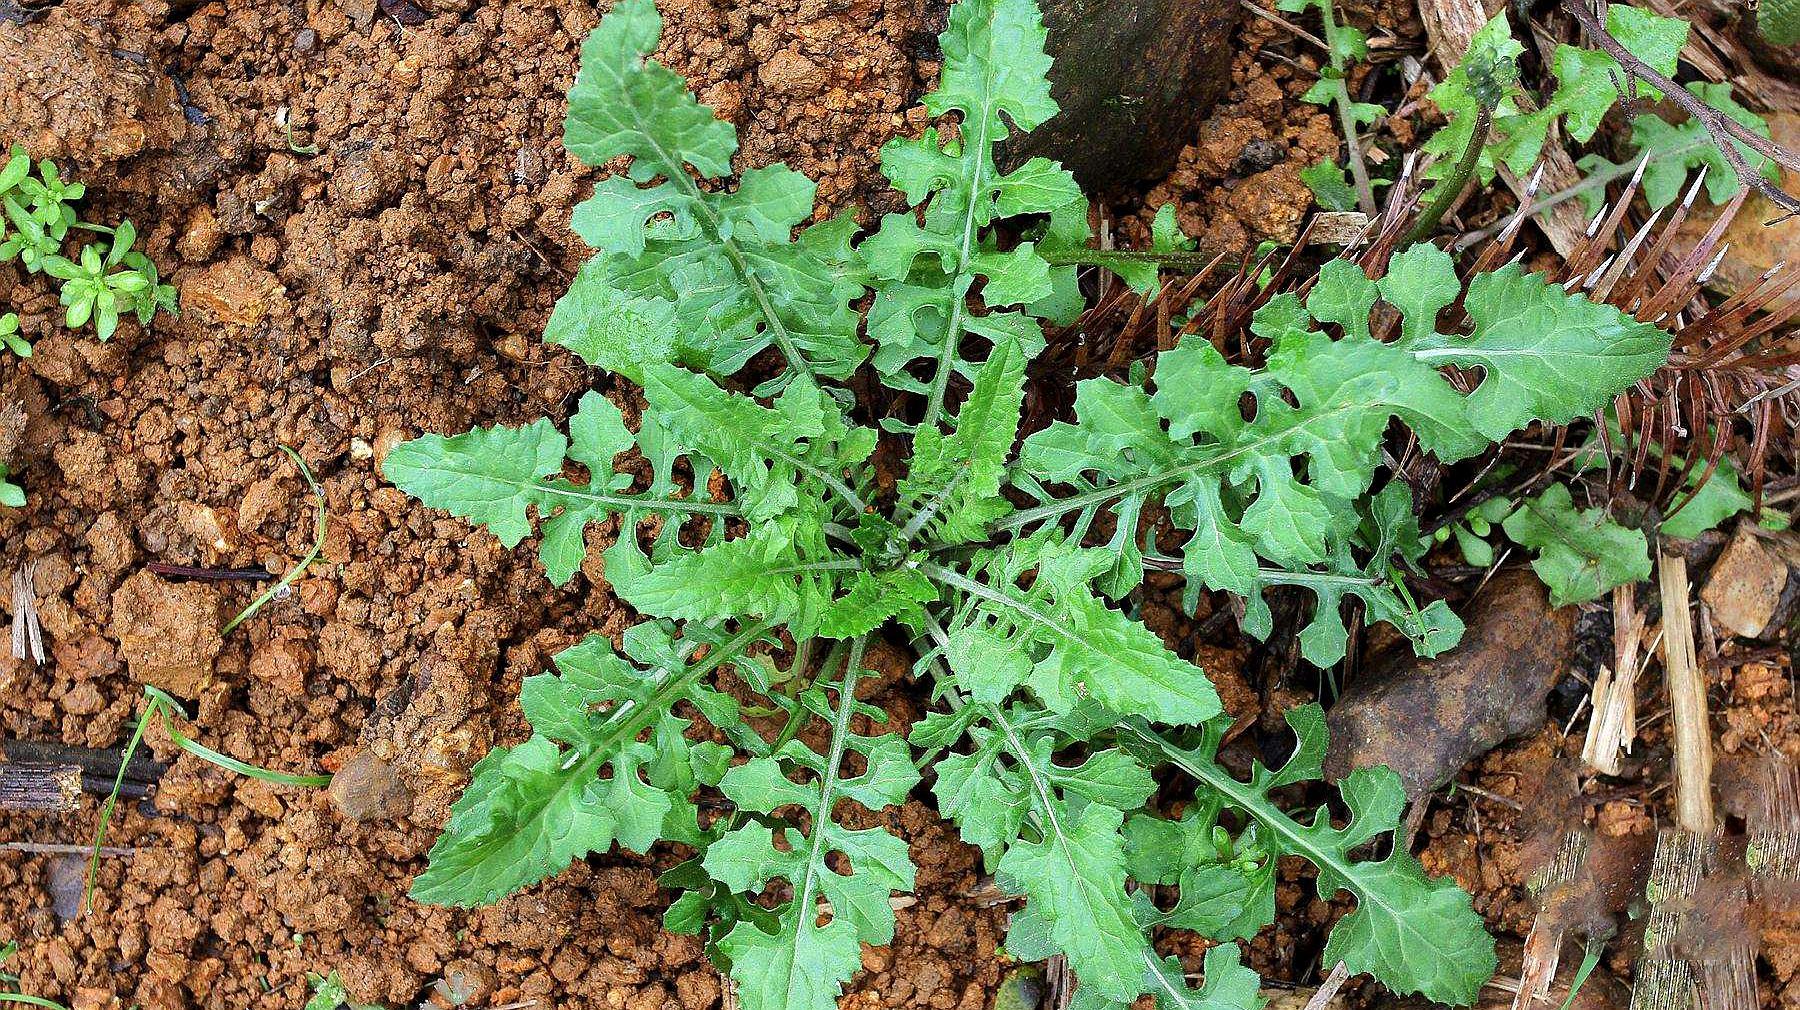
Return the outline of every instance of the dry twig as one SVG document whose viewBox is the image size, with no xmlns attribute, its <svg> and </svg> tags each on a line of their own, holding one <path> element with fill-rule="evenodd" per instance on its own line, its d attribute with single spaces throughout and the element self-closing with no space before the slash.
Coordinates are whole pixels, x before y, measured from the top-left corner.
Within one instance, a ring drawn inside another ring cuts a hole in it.
<svg viewBox="0 0 1800 1010">
<path fill-rule="evenodd" d="M 1310 997 L 1305 1005 L 1304 1010 L 1322 1010 L 1333 998 L 1349 976 L 1346 963 L 1340 959 L 1333 967 L 1327 977 L 1314 994 Z"/>
<path fill-rule="evenodd" d="M 1786 212 L 1778 221 L 1800 215 L 1800 200 L 1771 183 L 1747 160 L 1733 142 L 1738 142 L 1784 167 L 1800 173 L 1800 156 L 1783 148 L 1709 105 L 1634 55 L 1607 31 L 1599 15 L 1585 0 L 1563 0 L 1562 8 L 1575 19 L 1586 36 L 1620 64 L 1633 81 L 1641 81 L 1653 87 L 1701 124 L 1731 166 L 1743 187 L 1756 191 Z"/>
<path fill-rule="evenodd" d="M 0 810 L 65 812 L 78 807 L 81 791 L 81 773 L 79 767 L 65 764 L 0 763 Z"/>
<path fill-rule="evenodd" d="M 1690 588 L 1685 557 L 1661 551 L 1658 565 L 1663 621 L 1663 656 L 1673 724 L 1677 820 L 1681 829 L 1702 838 L 1711 838 L 1715 824 L 1711 794 L 1712 755 L 1704 673 L 1697 662 L 1689 604 Z"/>
<path fill-rule="evenodd" d="M 1532 877 L 1527 885 L 1539 901 L 1539 908 L 1523 945 L 1519 983 L 1511 1005 L 1512 1010 L 1522 1010 L 1534 1003 L 1548 1003 L 1550 990 L 1560 965 L 1560 956 L 1569 921 L 1567 915 L 1557 905 L 1570 894 L 1567 886 L 1585 869 L 1590 840 L 1585 831 L 1576 830 L 1565 833 L 1552 861 Z"/>
<path fill-rule="evenodd" d="M 13 573 L 11 581 L 12 601 L 11 643 L 13 658 L 22 661 L 29 659 L 36 665 L 44 663 L 46 658 L 33 585 L 36 559 L 24 561 Z"/>
<path fill-rule="evenodd" d="M 1641 663 L 1641 649 L 1647 625 L 1646 615 L 1635 603 L 1635 586 L 1626 585 L 1614 589 L 1612 604 L 1614 623 L 1615 658 L 1612 667 L 1603 666 L 1592 692 L 1593 710 L 1582 752 L 1583 763 L 1603 774 L 1616 775 L 1621 771 L 1621 752 L 1628 753 L 1636 734 L 1636 686 Z"/>
<path fill-rule="evenodd" d="M 74 855 L 87 856 L 95 851 L 91 846 L 60 843 L 40 843 L 21 841 L 0 842 L 0 851 L 17 852 L 29 855 Z M 135 856 L 137 849 L 133 847 L 102 846 L 98 851 L 100 856 L 111 858 L 127 858 Z"/>
</svg>

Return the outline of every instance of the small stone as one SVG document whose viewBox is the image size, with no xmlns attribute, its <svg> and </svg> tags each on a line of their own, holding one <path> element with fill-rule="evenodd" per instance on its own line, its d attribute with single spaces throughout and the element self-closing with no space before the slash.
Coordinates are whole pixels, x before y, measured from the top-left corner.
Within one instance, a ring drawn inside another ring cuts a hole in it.
<svg viewBox="0 0 1800 1010">
<path fill-rule="evenodd" d="M 296 51 L 302 53 L 311 53 L 317 45 L 318 33 L 313 28 L 303 28 L 294 35 L 293 46 Z"/>
<path fill-rule="evenodd" d="M 1710 610 L 1714 624 L 1740 637 L 1757 638 L 1771 623 L 1787 582 L 1788 568 L 1784 561 L 1751 530 L 1741 527 L 1715 564 L 1700 597 Z"/>
<path fill-rule="evenodd" d="M 1356 241 L 1365 231 L 1369 222 L 1368 216 L 1358 211 L 1322 212 L 1314 215 L 1309 240 L 1311 245 L 1348 245 Z"/>
<path fill-rule="evenodd" d="M 291 696 L 298 696 L 304 693 L 306 679 L 313 667 L 312 651 L 305 642 L 277 639 L 260 644 L 251 655 L 248 672 L 252 678 L 269 684 L 282 693 Z"/>
<path fill-rule="evenodd" d="M 402 431 L 392 428 L 385 428 L 378 432 L 373 448 L 373 455 L 378 469 L 380 468 L 388 454 L 394 447 L 407 440 L 407 436 Z"/>
<path fill-rule="evenodd" d="M 769 59 L 758 72 L 761 83 L 771 90 L 797 96 L 816 94 L 825 86 L 825 74 L 818 65 L 804 56 L 792 50 L 782 50 Z"/>
<path fill-rule="evenodd" d="M 354 150 L 337 158 L 328 181 L 328 197 L 336 207 L 351 215 L 367 214 L 385 205 L 398 194 L 405 181 L 405 162 L 396 152 L 383 148 Z"/>
<path fill-rule="evenodd" d="M 358 822 L 405 817 L 412 810 L 412 794 L 392 767 L 368 751 L 361 751 L 351 757 L 333 778 L 328 793 L 333 803 L 345 818 Z"/>
<path fill-rule="evenodd" d="M 223 231 L 211 207 L 202 203 L 190 214 L 183 233 L 177 240 L 177 250 L 184 260 L 195 263 L 204 262 L 214 254 L 222 243 Z"/>
<path fill-rule="evenodd" d="M 188 535 L 195 544 L 219 552 L 230 551 L 232 544 L 221 515 L 210 506 L 195 502 L 178 502 L 177 507 L 177 521 L 182 531 Z"/>
<path fill-rule="evenodd" d="M 267 518 L 276 514 L 289 497 L 283 486 L 283 476 L 272 475 L 253 482 L 240 499 L 237 511 L 237 523 L 239 530 L 257 530 Z"/>
<path fill-rule="evenodd" d="M 1283 146 L 1265 138 L 1258 137 L 1251 140 L 1240 150 L 1237 161 L 1237 171 L 1243 175 L 1249 175 L 1268 170 L 1285 159 L 1286 152 Z"/>
<path fill-rule="evenodd" d="M 101 514 L 92 524 L 84 537 L 89 549 L 89 563 L 93 570 L 103 574 L 111 574 L 121 572 L 134 563 L 137 557 L 137 547 L 131 531 L 118 512 L 109 511 Z"/>
<path fill-rule="evenodd" d="M 52 911 L 60 922 L 71 922 L 79 915 L 86 875 L 86 860 L 78 855 L 62 855 L 51 859 L 44 887 L 52 900 Z"/>
<path fill-rule="evenodd" d="M 264 318 L 276 296 L 283 291 L 277 278 L 246 257 L 238 256 L 198 271 L 183 273 L 180 294 L 182 308 L 197 310 L 203 319 L 230 325 L 253 326 Z"/>
</svg>

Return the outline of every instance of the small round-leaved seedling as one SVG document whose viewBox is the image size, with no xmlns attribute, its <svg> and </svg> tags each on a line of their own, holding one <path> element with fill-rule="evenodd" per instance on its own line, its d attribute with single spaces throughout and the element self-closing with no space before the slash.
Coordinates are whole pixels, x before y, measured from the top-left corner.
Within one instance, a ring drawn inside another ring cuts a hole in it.
<svg viewBox="0 0 1800 1010">
<path fill-rule="evenodd" d="M 30 357 L 32 353 L 31 345 L 20 332 L 20 319 L 16 313 L 9 312 L 0 316 L 0 344 L 18 356 L 24 358 Z"/>
<path fill-rule="evenodd" d="M 47 273 L 63 282 L 59 302 L 66 307 L 65 324 L 75 330 L 93 321 L 97 334 L 102 341 L 111 339 L 122 315 L 130 314 L 146 325 L 159 309 L 174 313 L 176 293 L 173 285 L 161 284 L 154 264 L 146 256 L 132 248 L 136 239 L 136 229 L 128 219 L 115 230 L 103 254 L 100 242 L 85 246 L 75 261 L 61 256 L 48 257 L 43 266 Z"/>
</svg>

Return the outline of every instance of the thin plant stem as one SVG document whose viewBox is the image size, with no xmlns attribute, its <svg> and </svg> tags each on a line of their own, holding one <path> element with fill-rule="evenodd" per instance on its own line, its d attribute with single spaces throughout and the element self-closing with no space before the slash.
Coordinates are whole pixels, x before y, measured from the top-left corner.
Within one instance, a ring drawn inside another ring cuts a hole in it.
<svg viewBox="0 0 1800 1010">
<path fill-rule="evenodd" d="M 163 727 L 175 744 L 183 750 L 219 767 L 253 779 L 270 783 L 310 788 L 320 788 L 330 785 L 332 775 L 300 775 L 275 771 L 238 760 L 197 742 L 176 729 L 167 719 L 167 713 L 173 711 L 186 717 L 178 702 L 160 689 L 146 685 L 145 693 L 162 707 Z"/>
<path fill-rule="evenodd" d="M 46 998 L 28 994 L 0 992 L 0 1003 L 15 1003 L 44 1008 L 48 1010 L 69 1010 L 64 1005 Z"/>
<path fill-rule="evenodd" d="M 130 764 L 149 724 L 162 702 L 158 697 L 150 696 L 148 705 L 139 719 L 124 751 L 112 790 L 102 807 L 84 884 L 81 910 L 84 915 L 91 910 L 91 898 L 96 882 L 103 845 Z"/>
<path fill-rule="evenodd" d="M 1360 146 L 1351 98 L 1346 79 L 1347 68 L 1342 54 L 1343 48 L 1339 43 L 1342 29 L 1337 20 L 1332 0 L 1327 0 L 1319 5 L 1324 36 L 1327 42 L 1331 68 L 1335 71 L 1333 97 L 1346 146 L 1348 164 L 1357 193 L 1359 211 L 1372 218 L 1376 215 L 1377 209 L 1367 168 Z"/>
<path fill-rule="evenodd" d="M 321 552 L 328 528 L 328 519 L 325 496 L 306 463 L 293 449 L 283 445 L 279 446 L 296 464 L 317 502 L 314 543 L 305 556 L 278 581 L 253 600 L 248 606 L 229 621 L 221 631 L 221 635 L 227 635 L 239 625 L 252 616 L 300 577 Z"/>
<path fill-rule="evenodd" d="M 240 761 L 197 742 L 179 732 L 166 718 L 171 711 L 185 718 L 185 712 L 177 699 L 154 686 L 146 685 L 144 689 L 148 702 L 123 753 L 112 791 L 103 805 L 91 852 L 82 898 L 82 914 L 91 910 L 91 897 L 95 886 L 100 858 L 105 851 L 103 844 L 129 767 L 148 727 L 154 719 L 161 717 L 163 728 L 178 747 L 219 767 L 255 779 L 271 783 L 315 788 L 330 785 L 331 775 L 297 775 L 273 771 Z"/>
<path fill-rule="evenodd" d="M 1403 247 L 1426 239 L 1465 192 L 1474 174 L 1491 129 L 1492 115 L 1486 107 L 1480 107 L 1470 138 L 1451 175 L 1440 183 L 1434 192 L 1433 200 L 1415 221 L 1402 242 Z"/>
</svg>

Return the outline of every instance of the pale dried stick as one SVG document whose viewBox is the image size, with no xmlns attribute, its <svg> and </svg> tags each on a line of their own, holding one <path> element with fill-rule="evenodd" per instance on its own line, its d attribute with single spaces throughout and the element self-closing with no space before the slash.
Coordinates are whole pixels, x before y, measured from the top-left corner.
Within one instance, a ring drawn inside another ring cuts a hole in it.
<svg viewBox="0 0 1800 1010">
<path fill-rule="evenodd" d="M 1712 838 L 1715 825 L 1711 792 L 1713 759 L 1704 673 L 1696 658 L 1692 621 L 1689 607 L 1690 585 L 1684 556 L 1660 551 L 1658 568 L 1663 620 L 1663 657 L 1673 725 L 1677 822 L 1682 829 L 1703 838 Z"/>
<path fill-rule="evenodd" d="M 14 572 L 11 579 L 12 601 L 11 643 L 13 658 L 23 661 L 29 659 L 36 665 L 44 664 L 46 657 L 33 587 L 36 563 L 34 559 L 23 562 Z"/>
<path fill-rule="evenodd" d="M 1625 585 L 1614 589 L 1612 604 L 1614 621 L 1615 657 L 1613 667 L 1603 667 L 1592 692 L 1593 713 L 1584 742 L 1582 757 L 1585 764 L 1602 774 L 1617 775 L 1621 770 L 1621 752 L 1628 753 L 1636 733 L 1636 690 L 1647 618 L 1635 602 L 1635 586 Z"/>
</svg>

